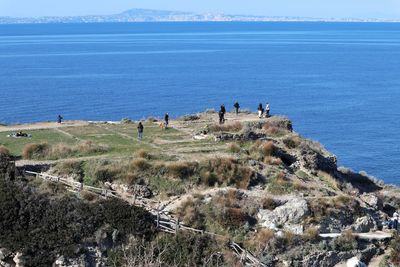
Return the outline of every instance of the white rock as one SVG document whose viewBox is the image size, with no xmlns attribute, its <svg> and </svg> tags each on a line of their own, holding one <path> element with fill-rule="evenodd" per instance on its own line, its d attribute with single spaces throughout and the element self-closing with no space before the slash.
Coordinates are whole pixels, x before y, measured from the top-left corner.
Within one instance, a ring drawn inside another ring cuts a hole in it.
<svg viewBox="0 0 400 267">
<path fill-rule="evenodd" d="M 346 262 L 346 266 L 349 267 L 367 267 L 367 265 L 359 260 L 357 257 L 354 257 L 350 259 Z"/>
</svg>

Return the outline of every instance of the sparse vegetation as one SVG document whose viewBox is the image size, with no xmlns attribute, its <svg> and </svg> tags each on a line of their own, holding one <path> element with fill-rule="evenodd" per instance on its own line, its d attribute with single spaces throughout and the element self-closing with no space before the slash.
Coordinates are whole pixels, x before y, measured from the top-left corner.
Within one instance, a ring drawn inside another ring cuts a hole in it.
<svg viewBox="0 0 400 267">
<path fill-rule="evenodd" d="M 208 127 L 211 132 L 238 132 L 242 130 L 243 129 L 243 125 L 239 122 L 231 122 L 233 123 L 219 124 L 215 124 L 211 125 Z"/>
</svg>

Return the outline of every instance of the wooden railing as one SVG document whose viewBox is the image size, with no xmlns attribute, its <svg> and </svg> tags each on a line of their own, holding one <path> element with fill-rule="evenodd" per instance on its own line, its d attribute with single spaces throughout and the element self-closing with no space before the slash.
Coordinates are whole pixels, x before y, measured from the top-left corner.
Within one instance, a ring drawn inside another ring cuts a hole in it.
<svg viewBox="0 0 400 267">
<path fill-rule="evenodd" d="M 142 207 L 152 214 L 155 218 L 155 223 L 159 231 L 161 231 L 172 234 L 177 234 L 179 230 L 190 231 L 194 233 L 216 237 L 227 241 L 229 247 L 244 265 L 250 266 L 265 267 L 266 265 L 264 264 L 250 252 L 244 249 L 238 244 L 232 241 L 228 238 L 222 235 L 190 227 L 183 224 L 161 209 L 159 208 L 155 209 L 148 204 L 150 202 L 155 203 L 157 202 L 142 198 L 136 195 L 128 194 L 120 194 L 114 190 L 101 188 L 85 185 L 82 183 L 74 181 L 73 180 L 47 174 L 29 171 L 25 171 L 24 174 L 37 177 L 47 181 L 63 184 L 65 186 L 70 187 L 70 191 L 76 192 L 87 191 L 105 198 L 117 198 L 127 202 L 132 205 Z"/>
</svg>

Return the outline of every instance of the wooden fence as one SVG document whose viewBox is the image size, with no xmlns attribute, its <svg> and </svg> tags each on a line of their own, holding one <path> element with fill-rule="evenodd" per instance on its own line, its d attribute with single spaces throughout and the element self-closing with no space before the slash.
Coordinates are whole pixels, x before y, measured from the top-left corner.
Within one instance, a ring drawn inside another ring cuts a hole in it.
<svg viewBox="0 0 400 267">
<path fill-rule="evenodd" d="M 105 198 L 117 198 L 126 201 L 132 205 L 142 207 L 152 214 L 155 218 L 155 223 L 158 230 L 175 235 L 179 230 L 190 231 L 199 234 L 212 236 L 227 241 L 228 246 L 241 261 L 244 265 L 249 266 L 265 267 L 267 265 L 264 264 L 250 252 L 244 249 L 238 244 L 230 240 L 225 236 L 187 226 L 183 224 L 164 211 L 159 206 L 156 210 L 147 203 L 159 203 L 131 194 L 120 194 L 115 190 L 99 188 L 85 185 L 82 183 L 74 181 L 73 180 L 47 174 L 29 171 L 24 171 L 25 175 L 35 176 L 37 178 L 52 182 L 59 183 L 65 186 L 69 187 L 69 191 L 77 192 L 86 191 L 90 192 Z"/>
</svg>

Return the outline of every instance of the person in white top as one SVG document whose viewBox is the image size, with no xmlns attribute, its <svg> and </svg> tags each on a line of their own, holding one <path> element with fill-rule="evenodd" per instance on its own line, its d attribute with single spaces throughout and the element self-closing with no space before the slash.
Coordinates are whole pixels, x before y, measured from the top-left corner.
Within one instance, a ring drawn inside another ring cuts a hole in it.
<svg viewBox="0 0 400 267">
<path fill-rule="evenodd" d="M 266 118 L 270 117 L 270 107 L 269 103 L 266 103 L 265 110 L 265 116 Z"/>
<path fill-rule="evenodd" d="M 396 212 L 398 211 L 394 212 L 392 220 L 393 222 L 393 229 L 398 230 L 398 229 L 399 213 Z"/>
</svg>

